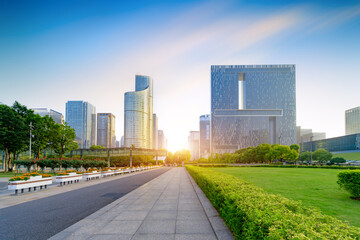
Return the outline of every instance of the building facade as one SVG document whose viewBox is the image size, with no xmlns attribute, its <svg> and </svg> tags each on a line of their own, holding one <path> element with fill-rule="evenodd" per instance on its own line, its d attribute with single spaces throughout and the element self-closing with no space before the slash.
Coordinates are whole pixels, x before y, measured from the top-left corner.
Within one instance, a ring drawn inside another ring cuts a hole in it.
<svg viewBox="0 0 360 240">
<path fill-rule="evenodd" d="M 208 158 L 210 155 L 210 115 L 208 114 L 206 115 L 204 115 L 200 116 L 200 122 L 199 126 L 200 132 L 200 147 L 199 145 L 200 150 L 199 151 L 200 157 Z"/>
<path fill-rule="evenodd" d="M 312 129 L 304 129 L 299 126 L 297 128 L 297 144 L 299 144 L 299 145 L 304 142 L 315 141 L 319 140 L 326 139 L 326 133 L 324 132 L 313 132 Z"/>
<path fill-rule="evenodd" d="M 158 116 L 157 118 L 156 114 L 153 114 L 153 149 L 158 149 Z"/>
<path fill-rule="evenodd" d="M 34 109 L 34 113 L 40 115 L 42 117 L 46 116 L 46 115 L 52 118 L 56 123 L 60 124 L 64 124 L 64 117 L 61 113 L 51 109 L 43 108 L 32 108 L 33 111 Z"/>
<path fill-rule="evenodd" d="M 191 156 L 191 160 L 196 160 L 200 158 L 200 131 L 190 131 L 188 138 L 188 144 Z"/>
<path fill-rule="evenodd" d="M 153 149 L 153 82 L 151 78 L 147 76 L 136 75 L 135 80 L 135 92 L 125 92 L 125 101 L 124 128 L 124 143 L 125 147 L 130 147 L 133 145 L 137 148 Z"/>
<path fill-rule="evenodd" d="M 346 135 L 360 133 L 360 107 L 354 107 L 356 108 L 349 109 L 345 111 L 345 133 Z"/>
<path fill-rule="evenodd" d="M 158 130 L 158 149 L 167 149 L 167 140 L 164 134 L 163 130 Z"/>
<path fill-rule="evenodd" d="M 232 65 L 228 66 L 211 66 L 211 137 L 210 135 L 211 152 L 218 153 L 234 152 L 238 149 L 259 145 L 263 143 L 290 145 L 296 143 L 296 100 L 295 65 Z"/>
<path fill-rule="evenodd" d="M 116 139 L 115 134 L 115 117 L 113 114 L 109 113 L 98 113 L 97 116 L 97 145 L 103 146 L 106 148 L 114 148 Z"/>
<path fill-rule="evenodd" d="M 75 141 L 79 144 L 79 148 L 89 148 L 91 146 L 96 144 L 96 108 L 91 104 L 87 102 L 83 101 L 68 101 L 66 104 L 66 121 L 70 127 L 75 128 L 76 137 Z"/>
<path fill-rule="evenodd" d="M 318 149 L 324 149 L 330 152 L 338 152 L 355 151 L 359 151 L 360 149 L 360 134 L 350 134 L 352 135 L 347 135 L 338 137 L 325 139 L 314 141 L 304 142 L 300 144 L 300 150 L 301 152 L 308 151 L 315 151 Z"/>
</svg>

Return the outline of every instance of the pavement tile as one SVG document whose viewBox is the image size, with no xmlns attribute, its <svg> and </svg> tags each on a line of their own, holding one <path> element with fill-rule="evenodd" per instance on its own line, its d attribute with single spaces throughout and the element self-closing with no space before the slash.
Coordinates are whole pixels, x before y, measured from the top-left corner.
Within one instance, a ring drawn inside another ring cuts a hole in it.
<svg viewBox="0 0 360 240">
<path fill-rule="evenodd" d="M 213 234 L 176 234 L 175 236 L 175 240 L 217 240 L 216 236 Z"/>
<path fill-rule="evenodd" d="M 142 221 L 127 221 L 129 220 L 121 221 L 116 220 L 109 222 L 109 223 L 98 231 L 97 234 L 134 234 L 142 223 Z"/>
<path fill-rule="evenodd" d="M 146 220 L 161 220 L 174 219 L 174 221 L 177 217 L 177 211 L 175 210 L 154 210 L 150 211 L 146 218 Z"/>
<path fill-rule="evenodd" d="M 149 211 L 147 210 L 128 210 L 120 213 L 119 212 L 117 217 L 115 217 L 115 220 L 131 220 L 129 221 L 136 220 L 144 220 L 147 215 L 148 215 Z"/>
<path fill-rule="evenodd" d="M 178 211 L 177 218 L 179 220 L 207 220 L 207 216 L 205 215 L 204 211 L 199 210 L 195 210 L 193 211 Z"/>
<path fill-rule="evenodd" d="M 133 235 L 131 234 L 99 234 L 95 234 L 90 237 L 89 240 L 129 240 L 131 239 Z"/>
<path fill-rule="evenodd" d="M 197 210 L 202 209 L 202 205 L 199 203 L 195 204 L 179 204 L 178 208 L 180 212 L 181 211 L 187 211 L 192 210 L 196 211 Z"/>
<path fill-rule="evenodd" d="M 131 240 L 174 240 L 174 234 L 146 234 L 136 233 Z"/>
<path fill-rule="evenodd" d="M 153 210 L 177 210 L 178 206 L 178 204 L 177 203 L 173 203 L 171 204 L 155 204 L 155 207 L 154 205 Z"/>
<path fill-rule="evenodd" d="M 153 233 L 158 234 L 165 233 L 174 234 L 175 232 L 175 224 L 176 220 L 175 219 L 173 220 L 170 219 L 166 220 L 148 220 L 146 219 L 141 225 L 137 233 Z"/>
<path fill-rule="evenodd" d="M 214 234 L 213 230 L 209 222 L 208 221 L 196 220 L 178 220 L 176 223 L 176 233 L 182 234 L 197 233 Z"/>
</svg>

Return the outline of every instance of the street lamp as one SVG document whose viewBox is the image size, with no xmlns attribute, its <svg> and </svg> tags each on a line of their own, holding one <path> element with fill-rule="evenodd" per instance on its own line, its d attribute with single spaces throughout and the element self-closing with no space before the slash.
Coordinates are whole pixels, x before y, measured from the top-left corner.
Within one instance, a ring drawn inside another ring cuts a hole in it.
<svg viewBox="0 0 360 240">
<path fill-rule="evenodd" d="M 312 164 L 312 149 L 313 151 L 312 147 L 313 143 L 312 145 L 312 140 L 314 136 L 312 136 L 310 137 L 311 151 L 311 166 Z"/>
<path fill-rule="evenodd" d="M 30 131 L 30 135 L 29 150 L 29 160 L 31 160 L 31 143 L 32 135 L 31 131 L 33 130 L 33 126 L 31 121 L 29 125 Z"/>
</svg>

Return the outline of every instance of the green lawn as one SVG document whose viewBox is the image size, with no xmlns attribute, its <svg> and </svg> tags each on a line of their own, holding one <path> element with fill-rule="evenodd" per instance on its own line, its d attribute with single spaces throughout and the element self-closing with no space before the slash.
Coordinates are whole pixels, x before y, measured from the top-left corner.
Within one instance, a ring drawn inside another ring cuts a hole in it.
<svg viewBox="0 0 360 240">
<path fill-rule="evenodd" d="M 333 157 L 342 157 L 347 160 L 360 160 L 360 152 L 355 152 L 351 153 L 344 153 L 334 154 Z"/>
<path fill-rule="evenodd" d="M 295 168 L 272 168 L 250 167 L 230 167 L 226 168 L 211 168 L 219 172 L 226 173 L 253 183 L 258 186 L 271 193 L 279 194 L 290 199 L 297 200 L 301 200 L 305 206 L 320 208 L 324 214 L 330 215 L 349 222 L 355 226 L 360 227 L 360 201 L 350 199 L 350 195 L 344 190 L 340 189 L 336 182 L 337 180 L 337 173 L 342 170 L 332 169 L 317 169 Z"/>
</svg>

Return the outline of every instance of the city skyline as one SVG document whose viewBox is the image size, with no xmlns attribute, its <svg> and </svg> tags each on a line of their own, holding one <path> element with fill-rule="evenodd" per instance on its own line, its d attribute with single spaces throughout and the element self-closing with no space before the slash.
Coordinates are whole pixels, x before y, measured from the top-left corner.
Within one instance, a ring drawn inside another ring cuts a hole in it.
<svg viewBox="0 0 360 240">
<path fill-rule="evenodd" d="M 0 18 L 9 24 L 0 27 L 0 76 L 2 87 L 0 102 L 10 105 L 16 100 L 30 108 L 43 107 L 54 109 L 65 115 L 65 102 L 71 99 L 79 99 L 90 102 L 96 106 L 98 112 L 112 112 L 116 117 L 116 135 L 119 140 L 124 132 L 124 109 L 123 94 L 132 88 L 134 75 L 139 73 L 151 76 L 157 81 L 154 87 L 154 110 L 159 118 L 158 128 L 164 130 L 169 142 L 169 150 L 173 151 L 186 146 L 188 131 L 198 131 L 198 116 L 210 112 L 210 65 L 280 64 L 289 63 L 296 64 L 297 126 L 312 129 L 316 132 L 326 132 L 328 138 L 345 135 L 345 110 L 358 106 L 357 90 L 360 86 L 356 78 L 360 73 L 358 67 L 360 60 L 358 56 L 360 36 L 359 26 L 360 6 L 354 0 L 343 3 L 335 1 L 321 1 L 315 4 L 308 1 L 295 1 L 290 4 L 286 1 L 277 1 L 267 4 L 262 1 L 253 2 L 215 1 L 211 2 L 189 1 L 167 3 L 159 1 L 151 3 L 127 3 L 120 7 L 116 2 L 80 4 L 69 8 L 71 2 L 32 4 L 3 2 Z M 146 36 L 145 42 L 141 36 Z"/>
</svg>

